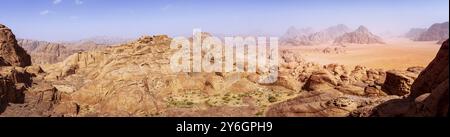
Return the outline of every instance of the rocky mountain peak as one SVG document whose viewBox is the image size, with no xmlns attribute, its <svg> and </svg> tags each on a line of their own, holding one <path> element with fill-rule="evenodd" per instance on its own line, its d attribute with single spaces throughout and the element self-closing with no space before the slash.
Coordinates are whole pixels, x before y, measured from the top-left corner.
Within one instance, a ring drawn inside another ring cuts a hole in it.
<svg viewBox="0 0 450 137">
<path fill-rule="evenodd" d="M 15 36 L 9 28 L 4 25 L 0 25 L 0 65 L 5 66 L 18 66 L 23 67 L 32 65 L 31 64 L 31 58 L 24 49 L 17 44 L 17 39 L 16 41 Z"/>
<path fill-rule="evenodd" d="M 355 32 L 369 33 L 370 33 L 367 27 L 366 27 L 362 25 L 358 27 Z"/>
<path fill-rule="evenodd" d="M 355 31 L 343 34 L 343 35 L 335 39 L 334 44 L 340 45 L 347 44 L 384 44 L 383 40 L 378 36 L 377 36 L 372 33 L 364 26 L 359 26 Z"/>
<path fill-rule="evenodd" d="M 419 36 L 416 40 L 419 41 L 437 41 L 450 38 L 449 37 L 449 22 L 446 22 L 442 23 L 438 23 L 434 24 Z"/>
</svg>

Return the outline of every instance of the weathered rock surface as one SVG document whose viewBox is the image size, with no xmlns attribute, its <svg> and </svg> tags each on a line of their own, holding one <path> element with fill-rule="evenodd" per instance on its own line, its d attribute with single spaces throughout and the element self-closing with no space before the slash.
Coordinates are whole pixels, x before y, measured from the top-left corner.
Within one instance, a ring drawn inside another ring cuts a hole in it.
<svg viewBox="0 0 450 137">
<path fill-rule="evenodd" d="M 323 90 L 325 91 L 303 92 L 297 97 L 293 99 L 271 106 L 266 113 L 267 116 L 298 117 L 344 117 L 349 115 L 351 111 L 355 110 L 358 105 L 354 100 L 343 96 L 343 94 L 338 91 L 334 90 Z"/>
<path fill-rule="evenodd" d="M 0 25 L 0 66 L 16 66 L 23 67 L 31 65 L 31 59 L 30 57 L 24 49 L 17 44 L 17 39 L 16 41 L 15 36 L 9 28 L 1 24 Z"/>
<path fill-rule="evenodd" d="M 10 103 L 24 103 L 24 92 L 26 88 L 30 87 L 32 82 L 31 78 L 31 74 L 24 67 L 31 65 L 30 56 L 26 53 L 24 49 L 17 45 L 17 42 L 14 35 L 10 29 L 5 26 L 0 24 L 0 114 L 2 114 L 9 105 L 10 107 Z"/>
<path fill-rule="evenodd" d="M 388 94 L 402 96 L 410 94 L 411 86 L 418 75 L 418 73 L 414 73 L 406 71 L 391 70 L 386 72 L 386 78 L 385 83 L 382 88 L 385 92 L 386 90 Z"/>
</svg>

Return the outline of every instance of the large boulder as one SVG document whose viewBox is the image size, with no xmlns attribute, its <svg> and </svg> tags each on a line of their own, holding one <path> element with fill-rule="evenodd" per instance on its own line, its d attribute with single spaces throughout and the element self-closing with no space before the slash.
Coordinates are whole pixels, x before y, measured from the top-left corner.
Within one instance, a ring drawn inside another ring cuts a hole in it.
<svg viewBox="0 0 450 137">
<path fill-rule="evenodd" d="M 321 71 L 314 72 L 308 79 L 303 87 L 304 90 L 311 91 L 315 91 L 326 90 L 331 89 L 338 85 L 338 82 L 336 78 L 329 72 L 325 70 L 319 70 Z"/>
<path fill-rule="evenodd" d="M 411 86 L 416 78 L 417 78 L 418 74 L 412 73 L 413 72 L 395 70 L 391 70 L 386 72 L 386 78 L 385 82 L 382 87 L 382 89 L 391 95 L 396 95 L 401 96 L 406 95 L 410 93 Z"/>
</svg>

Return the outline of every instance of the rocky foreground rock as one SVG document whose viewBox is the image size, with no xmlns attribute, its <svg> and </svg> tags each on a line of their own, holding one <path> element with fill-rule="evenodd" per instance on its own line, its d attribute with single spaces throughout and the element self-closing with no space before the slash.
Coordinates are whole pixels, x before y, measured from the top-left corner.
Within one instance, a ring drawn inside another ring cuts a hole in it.
<svg viewBox="0 0 450 137">
<path fill-rule="evenodd" d="M 1 24 L 0 25 L 0 66 L 16 66 L 23 67 L 31 65 L 31 60 L 30 55 L 27 54 L 26 51 L 17 44 L 17 39 L 16 41 L 15 36 L 9 28 Z"/>
<path fill-rule="evenodd" d="M 10 29 L 5 26 L 0 24 L 0 114 L 9 106 L 9 103 L 24 103 L 24 92 L 27 88 L 31 86 L 32 67 L 26 67 L 31 65 L 31 60 L 29 55 L 18 45 L 14 35 Z"/>
</svg>

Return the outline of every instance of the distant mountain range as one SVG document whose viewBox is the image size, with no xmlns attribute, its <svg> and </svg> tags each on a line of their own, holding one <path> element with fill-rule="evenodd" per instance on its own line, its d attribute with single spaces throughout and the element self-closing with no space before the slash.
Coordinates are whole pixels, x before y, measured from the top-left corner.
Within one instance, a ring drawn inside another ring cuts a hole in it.
<svg viewBox="0 0 450 137">
<path fill-rule="evenodd" d="M 437 43 L 442 44 L 442 42 L 449 38 L 449 22 L 445 22 L 443 23 L 436 23 L 426 29 L 419 29 L 415 28 L 411 29 L 408 33 L 405 34 L 405 37 L 409 38 L 416 41 L 440 41 Z"/>
<path fill-rule="evenodd" d="M 384 44 L 383 40 L 378 36 L 377 36 L 372 33 L 364 26 L 360 26 L 359 28 L 352 32 L 346 33 L 339 37 L 335 39 L 334 44 L 340 45 L 349 44 Z"/>
<path fill-rule="evenodd" d="M 332 26 L 318 32 L 312 32 L 311 33 L 312 29 L 295 29 L 295 27 L 290 27 L 286 33 L 286 34 L 282 36 L 281 41 L 282 45 L 305 46 L 321 44 L 331 42 L 339 44 L 348 43 L 363 44 L 380 43 L 384 43 L 381 38 L 371 33 L 366 27 L 362 26 L 353 32 L 351 32 L 351 29 L 345 25 L 341 24 L 337 24 L 339 25 Z"/>
<path fill-rule="evenodd" d="M 127 42 L 127 39 L 110 37 L 96 37 L 92 38 L 76 41 L 72 42 L 51 42 L 34 40 L 26 39 L 18 39 L 18 44 L 22 47 L 32 56 L 32 60 L 33 64 L 51 64 L 62 61 L 69 56 L 75 53 L 82 51 L 86 51 L 95 49 L 99 49 L 115 45 L 118 45 Z"/>
</svg>

